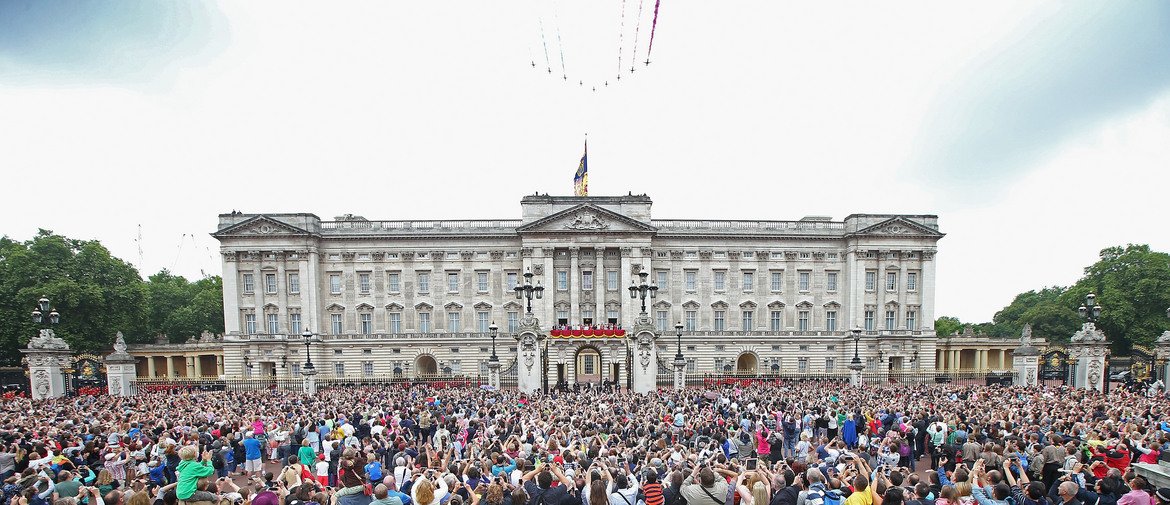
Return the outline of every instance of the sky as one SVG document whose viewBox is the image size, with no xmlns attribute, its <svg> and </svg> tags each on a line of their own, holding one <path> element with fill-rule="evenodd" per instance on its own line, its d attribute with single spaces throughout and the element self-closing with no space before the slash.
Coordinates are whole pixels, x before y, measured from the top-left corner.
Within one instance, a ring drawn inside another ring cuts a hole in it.
<svg viewBox="0 0 1170 505">
<path fill-rule="evenodd" d="M 518 218 L 520 197 L 535 192 L 569 195 L 585 134 L 589 135 L 590 195 L 649 194 L 655 218 L 778 219 L 870 213 L 935 213 L 946 236 L 939 244 L 936 314 L 986 322 L 1023 290 L 1074 283 L 1102 248 L 1139 242 L 1170 252 L 1170 235 L 1160 223 L 1170 210 L 1170 3 L 1155 0 L 1106 2 L 831 2 L 658 0 L 634 0 L 487 2 L 205 2 L 0 0 L 0 168 L 11 181 L 0 188 L 0 234 L 24 241 L 42 227 L 73 238 L 96 239 L 147 275 L 164 268 L 193 279 L 222 270 L 213 232 L 220 212 L 312 212 L 326 219 L 350 212 L 373 219 Z"/>
</svg>

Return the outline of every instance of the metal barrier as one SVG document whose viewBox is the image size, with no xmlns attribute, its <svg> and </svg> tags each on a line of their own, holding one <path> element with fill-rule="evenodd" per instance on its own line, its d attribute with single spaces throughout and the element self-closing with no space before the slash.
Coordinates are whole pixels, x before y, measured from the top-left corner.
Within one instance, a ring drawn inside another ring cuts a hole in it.
<svg viewBox="0 0 1170 505">
<path fill-rule="evenodd" d="M 227 377 L 225 378 L 138 378 L 129 384 L 130 391 L 135 394 L 144 392 L 238 391 L 273 390 L 302 391 L 304 382 L 300 377 L 263 378 L 255 377 Z M 479 375 L 449 374 L 429 374 L 413 376 L 398 375 L 348 376 L 318 375 L 315 381 L 319 390 L 334 387 L 385 386 L 405 386 L 424 384 L 434 388 L 463 387 L 477 387 L 487 383 L 487 377 Z M 515 375 L 512 378 L 514 388 Z"/>
</svg>

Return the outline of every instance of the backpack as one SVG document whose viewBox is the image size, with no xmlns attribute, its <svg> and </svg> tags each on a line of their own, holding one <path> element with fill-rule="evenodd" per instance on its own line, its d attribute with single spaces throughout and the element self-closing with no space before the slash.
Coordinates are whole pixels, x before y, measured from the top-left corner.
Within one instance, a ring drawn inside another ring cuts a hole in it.
<svg viewBox="0 0 1170 505">
<path fill-rule="evenodd" d="M 844 501 L 842 495 L 836 490 L 828 490 L 824 495 L 822 505 L 842 505 L 843 501 Z"/>
</svg>

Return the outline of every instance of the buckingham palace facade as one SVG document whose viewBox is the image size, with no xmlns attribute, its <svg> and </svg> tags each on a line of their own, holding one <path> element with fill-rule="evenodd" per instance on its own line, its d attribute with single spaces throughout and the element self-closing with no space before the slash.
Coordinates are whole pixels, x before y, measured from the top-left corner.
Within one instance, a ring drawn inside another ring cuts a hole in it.
<svg viewBox="0 0 1170 505">
<path fill-rule="evenodd" d="M 320 340 L 307 349 L 318 371 L 339 376 L 483 374 L 493 347 L 487 327 L 498 325 L 497 351 L 505 368 L 516 362 L 516 341 L 511 338 L 526 309 L 512 289 L 529 271 L 545 290 L 531 308 L 546 333 L 547 373 L 554 381 L 624 380 L 627 345 L 615 332 L 551 332 L 555 328 L 628 327 L 641 311 L 641 301 L 630 297 L 628 287 L 642 273 L 659 288 L 654 298 L 646 300 L 647 312 L 660 331 L 657 356 L 668 361 L 676 352 L 676 323 L 682 322 L 681 349 L 691 373 L 844 372 L 854 354 L 853 327 L 864 329 L 859 355 L 869 370 L 933 369 L 952 357 L 940 347 L 933 331 L 937 242 L 942 238 L 935 215 L 854 214 L 839 220 L 814 216 L 792 221 L 746 220 L 682 220 L 653 218 L 649 196 L 573 197 L 540 194 L 522 197 L 520 219 L 411 221 L 367 219 L 351 215 L 325 221 L 312 214 L 221 214 L 214 236 L 222 244 L 225 329 L 220 375 L 227 376 L 297 376 L 306 357 L 301 334 L 307 330 Z M 1008 367 L 1006 353 L 984 362 L 983 368 Z"/>
</svg>

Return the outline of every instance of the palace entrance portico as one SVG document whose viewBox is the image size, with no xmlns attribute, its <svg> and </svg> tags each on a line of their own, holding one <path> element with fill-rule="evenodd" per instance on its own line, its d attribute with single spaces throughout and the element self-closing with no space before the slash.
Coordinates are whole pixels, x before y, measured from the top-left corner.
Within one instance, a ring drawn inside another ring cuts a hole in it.
<svg viewBox="0 0 1170 505">
<path fill-rule="evenodd" d="M 620 384 L 623 388 L 627 387 L 628 377 L 627 345 L 624 337 L 567 337 L 550 335 L 548 339 L 548 370 L 551 387 L 562 381 L 567 385 L 584 384 L 600 385 L 604 382 Z"/>
</svg>

